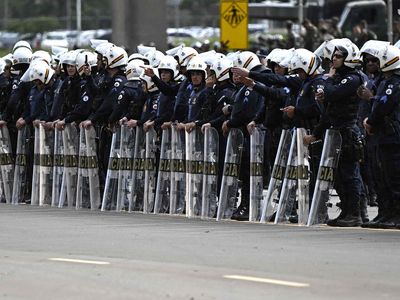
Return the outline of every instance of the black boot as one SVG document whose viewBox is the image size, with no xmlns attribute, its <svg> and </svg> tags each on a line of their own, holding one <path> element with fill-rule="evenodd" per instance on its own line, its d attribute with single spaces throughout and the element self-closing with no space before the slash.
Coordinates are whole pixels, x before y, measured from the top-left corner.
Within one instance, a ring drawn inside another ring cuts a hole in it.
<svg viewBox="0 0 400 300">
<path fill-rule="evenodd" d="M 233 214 L 231 218 L 232 220 L 243 221 L 249 221 L 249 209 L 248 205 L 243 205 L 241 204 L 238 208 Z"/>
<path fill-rule="evenodd" d="M 361 225 L 362 223 L 362 219 L 359 213 L 355 213 L 357 214 L 349 214 L 344 218 L 337 221 L 336 224 L 337 227 L 357 227 Z"/>
<path fill-rule="evenodd" d="M 369 222 L 369 219 L 367 207 L 368 200 L 366 197 L 361 199 L 360 211 L 361 219 L 362 217 L 362 222 L 365 223 Z"/>
</svg>

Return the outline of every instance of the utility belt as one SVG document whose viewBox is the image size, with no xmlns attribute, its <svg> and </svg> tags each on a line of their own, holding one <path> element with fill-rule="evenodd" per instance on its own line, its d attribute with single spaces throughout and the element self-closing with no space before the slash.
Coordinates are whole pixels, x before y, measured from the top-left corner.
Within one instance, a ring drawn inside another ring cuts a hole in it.
<svg viewBox="0 0 400 300">
<path fill-rule="evenodd" d="M 363 135 L 357 134 L 352 127 L 341 128 L 340 131 L 342 138 L 341 159 L 348 161 L 359 162 L 363 162 L 365 158 L 364 148 L 365 146 L 365 139 Z"/>
</svg>

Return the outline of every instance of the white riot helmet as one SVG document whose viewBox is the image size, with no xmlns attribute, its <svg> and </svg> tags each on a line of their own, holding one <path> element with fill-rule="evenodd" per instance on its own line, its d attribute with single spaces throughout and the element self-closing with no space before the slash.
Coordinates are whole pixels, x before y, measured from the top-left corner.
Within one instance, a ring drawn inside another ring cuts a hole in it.
<svg viewBox="0 0 400 300">
<path fill-rule="evenodd" d="M 274 63 L 282 67 L 283 68 L 289 68 L 290 62 L 294 52 L 293 53 L 294 49 L 274 49 L 267 57 L 267 59 L 269 59 L 271 63 Z M 279 51 L 274 51 L 277 50 Z"/>
<path fill-rule="evenodd" d="M 144 69 L 143 71 L 139 77 L 146 86 L 148 92 L 154 92 L 158 90 L 158 88 L 154 82 L 153 82 L 152 78 L 144 74 Z M 157 69 L 154 69 L 154 73 L 157 74 Z"/>
<path fill-rule="evenodd" d="M 180 44 L 179 46 L 172 48 L 164 52 L 168 55 L 173 56 L 177 55 L 177 53 L 186 45 L 184 44 Z"/>
<path fill-rule="evenodd" d="M 335 51 L 339 50 L 339 51 L 343 53 L 344 57 L 344 65 L 350 68 L 354 68 L 360 65 L 360 53 L 359 49 L 354 43 L 350 41 L 351 42 L 346 42 L 346 43 L 335 46 Z"/>
<path fill-rule="evenodd" d="M 140 80 L 140 76 L 143 72 L 144 71 L 142 67 L 144 65 L 143 61 L 139 60 L 132 60 L 131 63 L 130 61 L 126 67 L 125 75 L 126 73 L 127 80 Z"/>
<path fill-rule="evenodd" d="M 293 71 L 298 69 L 302 69 L 308 75 L 313 75 L 319 67 L 320 65 L 320 60 L 318 56 L 314 53 L 306 49 L 295 49 L 292 58 L 290 62 L 290 70 Z"/>
<path fill-rule="evenodd" d="M 1 59 L 0 60 L 0 75 L 4 73 L 4 70 L 7 64 L 5 60 Z"/>
<path fill-rule="evenodd" d="M 45 61 L 40 61 L 40 60 L 32 63 L 32 65 L 29 69 L 27 73 L 29 73 L 29 81 L 39 80 L 40 81 L 45 84 L 48 84 L 50 81 L 55 72 Z"/>
<path fill-rule="evenodd" d="M 207 76 L 206 70 L 207 68 L 207 64 L 199 57 L 195 57 L 191 59 L 187 67 L 187 71 L 190 78 L 190 72 L 193 71 L 200 71 L 204 73 L 204 80 Z"/>
<path fill-rule="evenodd" d="M 108 52 L 110 48 L 114 47 L 115 45 L 109 42 L 105 42 L 105 43 L 98 44 L 95 48 L 95 52 L 100 55 L 103 56 Z"/>
<path fill-rule="evenodd" d="M 198 55 L 198 53 L 194 48 L 190 47 L 183 47 L 177 51 L 176 56 L 178 58 L 178 62 L 181 67 L 185 67 L 188 66 L 189 61 L 194 57 Z"/>
<path fill-rule="evenodd" d="M 13 54 L 13 65 L 25 64 L 29 64 L 31 62 L 32 58 L 32 51 L 25 47 L 21 47 L 17 49 L 16 49 Z"/>
<path fill-rule="evenodd" d="M 51 48 L 52 55 L 54 60 L 56 61 L 60 61 L 60 58 L 62 54 L 68 52 L 68 48 L 65 47 L 53 46 Z"/>
<path fill-rule="evenodd" d="M 391 45 L 387 45 L 386 47 L 380 50 L 377 56 L 380 62 L 380 68 L 382 72 L 386 72 L 400 69 L 400 49 L 396 47 Z"/>
<path fill-rule="evenodd" d="M 233 62 L 230 59 L 226 58 L 220 58 L 216 60 L 215 60 L 211 67 L 211 70 L 215 72 L 216 78 L 217 81 L 220 82 L 226 80 L 230 78 L 230 70 L 233 66 Z"/>
<path fill-rule="evenodd" d="M 248 51 L 242 51 L 244 52 L 240 52 L 237 58 L 237 66 L 243 68 L 244 68 L 250 71 L 251 70 L 255 67 L 261 65 L 261 63 L 258 57 L 255 53 Z"/>
<path fill-rule="evenodd" d="M 159 65 L 161 61 L 165 56 L 161 51 L 156 50 L 152 51 L 149 51 L 143 55 L 149 61 L 149 65 L 150 65 L 155 68 L 157 68 Z"/>
<path fill-rule="evenodd" d="M 39 51 L 35 51 L 32 55 L 32 62 L 37 60 L 41 60 L 46 62 L 46 63 L 50 65 L 52 60 L 52 58 L 48 51 L 41 50 L 37 50 Z"/>
<path fill-rule="evenodd" d="M 105 61 L 106 67 L 107 68 L 112 68 L 123 67 L 127 65 L 128 61 L 128 56 L 126 51 L 122 48 L 117 46 L 114 46 L 109 48 L 103 56 Z"/>
<path fill-rule="evenodd" d="M 149 62 L 147 58 L 143 55 L 139 53 L 135 53 L 131 54 L 128 58 L 128 63 L 132 62 L 130 61 L 138 60 L 142 61 L 144 64 L 149 65 Z"/>
<path fill-rule="evenodd" d="M 95 67 L 97 64 L 97 58 L 95 53 L 88 51 L 85 51 L 78 53 L 76 57 L 76 64 L 77 72 L 81 77 L 84 71 L 84 66 L 87 65 L 91 67 L 89 68 Z"/>
<path fill-rule="evenodd" d="M 173 79 L 178 76 L 179 72 L 179 68 L 178 63 L 174 57 L 168 55 L 163 57 L 158 67 L 158 70 L 168 70 L 172 72 L 172 79 Z"/>
<path fill-rule="evenodd" d="M 78 53 L 79 52 L 75 50 L 71 50 L 66 53 L 62 54 L 60 58 L 60 63 L 64 64 L 62 65 L 67 65 L 76 66 L 76 60 Z"/>
<path fill-rule="evenodd" d="M 371 56 L 377 57 L 379 53 L 379 51 L 386 47 L 386 46 L 390 44 L 389 42 L 376 40 L 369 40 L 361 47 L 360 51 L 361 55 L 366 54 L 373 55 Z"/>
<path fill-rule="evenodd" d="M 341 45 L 343 45 L 347 43 L 352 43 L 350 42 L 352 41 L 347 38 L 343 38 L 339 39 L 333 39 L 328 41 L 324 41 L 318 49 L 314 51 L 319 57 L 327 59 L 332 60 L 332 59 L 336 46 Z M 321 56 L 321 52 L 322 50 L 322 54 Z"/>
<path fill-rule="evenodd" d="M 13 52 L 14 54 L 14 51 L 20 48 L 25 48 L 29 49 L 32 53 L 32 49 L 30 44 L 26 41 L 21 40 L 21 41 L 16 42 L 14 46 L 13 47 L 12 53 Z"/>
</svg>

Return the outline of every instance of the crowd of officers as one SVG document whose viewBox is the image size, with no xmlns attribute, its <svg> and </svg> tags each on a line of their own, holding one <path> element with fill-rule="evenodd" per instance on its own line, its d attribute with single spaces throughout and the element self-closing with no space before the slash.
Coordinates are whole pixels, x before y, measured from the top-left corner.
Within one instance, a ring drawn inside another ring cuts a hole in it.
<svg viewBox="0 0 400 300">
<path fill-rule="evenodd" d="M 168 50 L 166 54 L 154 48 L 138 46 L 138 52 L 129 56 L 124 49 L 106 41 L 92 40 L 93 51 L 53 49 L 53 55 L 41 50 L 32 53 L 30 45 L 23 40 L 15 44 L 13 52 L 0 60 L 0 126 L 8 126 L 15 154 L 17 131 L 25 126 L 37 126 L 41 123 L 47 130 L 62 129 L 70 122 L 85 128 L 95 127 L 99 140 L 100 177 L 104 179 L 108 163 L 112 131 L 119 123 L 131 127 L 142 126 L 146 131 L 154 127 L 158 133 L 174 124 L 180 130 L 191 131 L 196 128 L 215 127 L 220 135 L 220 161 L 224 160 L 224 144 L 231 128 L 241 128 L 245 138 L 241 170 L 241 202 L 232 218 L 238 220 L 248 220 L 249 208 L 249 136 L 256 125 L 266 129 L 264 168 L 267 179 L 273 164 L 282 129 L 304 128 L 310 133 L 303 140 L 309 146 L 312 176 L 314 181 L 326 129 L 332 128 L 341 132 L 342 142 L 340 158 L 336 173 L 334 186 L 340 198 L 341 213 L 337 218 L 326 221 L 329 226 L 359 226 L 379 228 L 400 228 L 400 50 L 387 42 L 372 40 L 366 42 L 360 49 L 350 39 L 333 39 L 322 43 L 314 52 L 304 49 L 274 49 L 264 58 L 249 51 L 235 52 L 226 55 L 212 51 L 199 54 L 194 48 L 182 46 Z M 379 214 L 372 220 L 368 219 L 367 205 L 379 205 Z"/>
</svg>

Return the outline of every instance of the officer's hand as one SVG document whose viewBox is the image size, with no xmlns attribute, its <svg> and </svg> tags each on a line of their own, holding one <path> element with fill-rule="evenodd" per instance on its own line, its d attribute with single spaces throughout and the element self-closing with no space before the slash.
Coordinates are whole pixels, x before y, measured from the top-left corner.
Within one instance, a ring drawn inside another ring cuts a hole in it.
<svg viewBox="0 0 400 300">
<path fill-rule="evenodd" d="M 316 137 L 312 135 L 305 135 L 303 138 L 303 142 L 305 146 L 307 146 L 313 142 L 316 141 Z"/>
<path fill-rule="evenodd" d="M 176 127 L 178 131 L 179 130 L 185 130 L 185 124 L 183 123 L 177 123 Z"/>
<path fill-rule="evenodd" d="M 229 121 L 225 121 L 222 126 L 223 135 L 226 137 L 227 135 L 228 137 L 229 131 L 229 127 L 227 126 L 228 122 Z"/>
<path fill-rule="evenodd" d="M 85 121 L 84 121 L 82 125 L 85 129 L 88 129 L 93 125 L 92 122 L 93 121 L 87 120 Z"/>
<path fill-rule="evenodd" d="M 128 120 L 125 116 L 124 118 L 120 119 L 119 122 L 120 126 L 124 125 Z"/>
<path fill-rule="evenodd" d="M 65 121 L 63 120 L 59 121 L 55 124 L 55 127 L 59 130 L 64 130 L 65 126 Z"/>
<path fill-rule="evenodd" d="M 23 118 L 19 118 L 16 123 L 16 128 L 18 129 L 22 129 L 26 124 L 25 120 Z"/>
<path fill-rule="evenodd" d="M 0 128 L 2 128 L 2 127 L 7 125 L 7 122 L 3 120 L 0 120 Z"/>
<path fill-rule="evenodd" d="M 193 122 L 185 124 L 185 129 L 189 134 L 196 126 L 197 125 Z"/>
<path fill-rule="evenodd" d="M 44 130 L 50 131 L 54 129 L 55 122 L 45 122 L 47 123 L 43 123 L 44 128 L 46 129 Z"/>
<path fill-rule="evenodd" d="M 367 134 L 372 135 L 373 135 L 373 129 L 371 125 L 367 123 L 368 119 L 369 118 L 365 118 L 363 121 L 363 125 L 367 133 Z"/>
<path fill-rule="evenodd" d="M 255 82 L 251 79 L 247 77 L 239 77 L 239 82 L 243 83 L 245 86 L 250 87 L 251 87 L 251 88 L 255 86 Z"/>
<path fill-rule="evenodd" d="M 155 74 L 152 68 L 150 67 L 142 67 L 144 70 L 144 74 L 147 76 L 151 77 L 155 75 Z"/>
<path fill-rule="evenodd" d="M 373 95 L 372 91 L 368 89 L 368 88 L 363 85 L 361 85 L 357 90 L 357 94 L 361 99 L 366 100 L 370 100 L 373 96 Z"/>
<path fill-rule="evenodd" d="M 247 126 L 247 129 L 250 135 L 252 134 L 256 125 L 255 121 L 250 122 Z"/>
<path fill-rule="evenodd" d="M 206 129 L 211 127 L 211 124 L 209 123 L 205 123 L 207 124 L 203 124 L 201 128 L 202 133 L 204 133 Z"/>
<path fill-rule="evenodd" d="M 161 125 L 161 129 L 166 129 L 171 128 L 172 122 L 165 122 Z"/>
<path fill-rule="evenodd" d="M 212 88 L 216 82 L 216 78 L 214 74 L 212 76 L 211 74 L 208 78 L 207 76 L 206 83 L 206 87 L 210 87 Z"/>
<path fill-rule="evenodd" d="M 329 71 L 325 76 L 329 77 L 333 77 L 336 73 L 336 69 L 332 66 Z"/>
<path fill-rule="evenodd" d="M 45 123 L 39 120 L 35 120 L 32 122 L 33 126 L 38 128 L 40 124 L 41 124 Z"/>
<path fill-rule="evenodd" d="M 234 75 L 242 77 L 248 77 L 249 73 L 250 72 L 246 69 L 237 67 L 233 67 L 232 69 L 231 67 L 231 71 Z"/>
<path fill-rule="evenodd" d="M 230 105 L 228 104 L 226 105 L 222 108 L 222 111 L 224 115 L 229 115 L 230 113 Z"/>
<path fill-rule="evenodd" d="M 318 101 L 323 102 L 325 98 L 324 91 L 323 89 L 318 89 L 316 93 L 315 94 L 315 100 Z"/>
<path fill-rule="evenodd" d="M 150 130 L 154 125 L 154 121 L 146 121 L 143 126 L 144 131 L 146 132 Z"/>
<path fill-rule="evenodd" d="M 282 109 L 281 110 L 285 113 L 287 114 L 288 118 L 293 119 L 295 115 L 295 107 L 293 106 L 288 106 Z"/>
<path fill-rule="evenodd" d="M 137 125 L 137 120 L 130 119 L 132 120 L 127 121 L 127 123 L 126 123 L 129 128 L 135 128 Z"/>
</svg>

